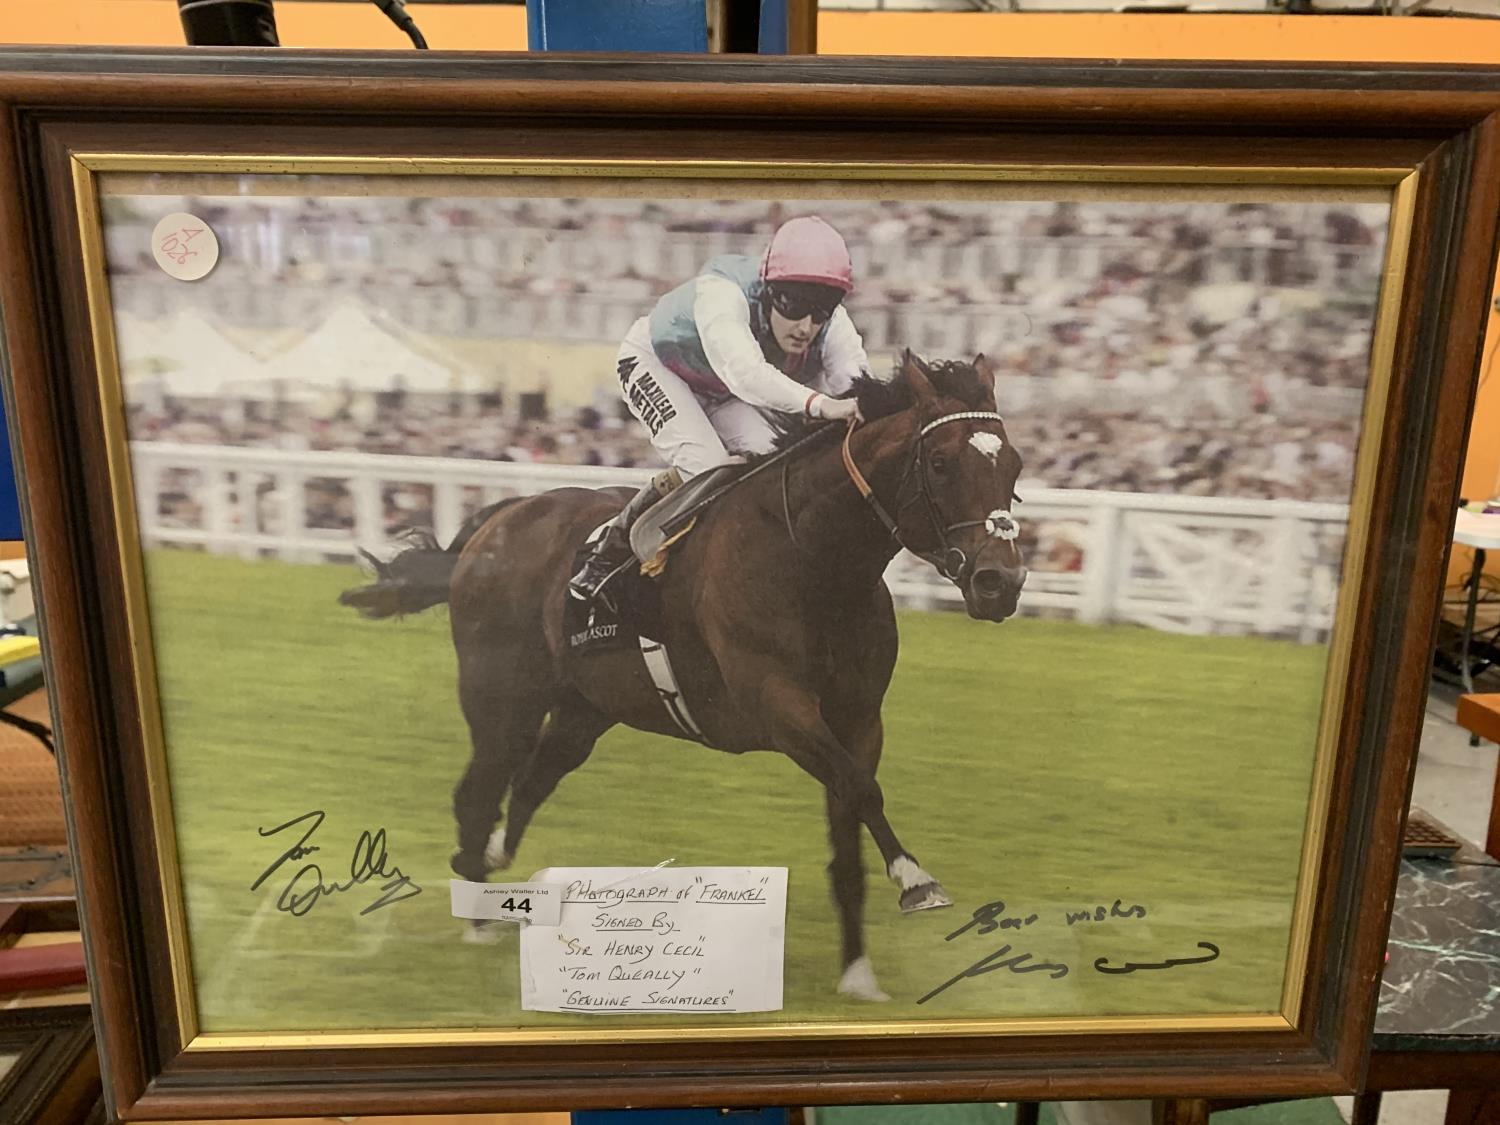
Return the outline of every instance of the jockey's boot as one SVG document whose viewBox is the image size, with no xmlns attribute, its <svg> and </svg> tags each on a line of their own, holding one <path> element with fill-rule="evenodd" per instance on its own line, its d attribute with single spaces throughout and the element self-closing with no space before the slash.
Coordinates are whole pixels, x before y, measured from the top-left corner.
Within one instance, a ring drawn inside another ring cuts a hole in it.
<svg viewBox="0 0 1500 1125">
<path fill-rule="evenodd" d="M 634 496 L 630 498 L 617 516 L 606 525 L 603 532 L 594 543 L 581 568 L 569 581 L 569 591 L 572 596 L 587 602 L 596 598 L 606 581 L 633 558 L 629 533 L 635 521 L 681 483 L 681 476 L 674 468 L 657 474 Z"/>
</svg>

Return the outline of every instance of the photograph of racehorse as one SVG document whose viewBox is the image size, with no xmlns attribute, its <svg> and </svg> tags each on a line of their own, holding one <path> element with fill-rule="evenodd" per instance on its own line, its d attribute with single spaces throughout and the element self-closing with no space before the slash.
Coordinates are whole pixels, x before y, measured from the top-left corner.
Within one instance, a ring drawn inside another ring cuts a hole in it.
<svg viewBox="0 0 1500 1125">
<path fill-rule="evenodd" d="M 896 837 L 876 774 L 883 743 L 881 705 L 896 663 L 899 630 L 884 573 L 901 547 L 927 559 L 962 590 L 969 616 L 998 622 L 1014 614 L 1025 576 L 1011 508 L 1022 463 L 994 406 L 994 372 L 985 358 L 929 366 L 908 353 L 896 380 L 855 385 L 865 423 L 855 430 L 830 423 L 704 512 L 662 580 L 662 642 L 683 671 L 678 684 L 694 713 L 698 740 L 733 755 L 774 749 L 824 786 L 833 859 L 829 870 L 843 938 L 840 993 L 883 1000 L 862 936 L 866 885 L 858 836 L 869 830 L 906 912 L 952 905 L 947 893 Z M 379 582 L 344 594 L 342 601 L 382 618 L 449 603 L 459 663 L 460 700 L 475 750 L 455 796 L 459 841 L 454 870 L 475 881 L 512 865 L 531 817 L 563 777 L 586 762 L 600 736 L 617 722 L 665 736 L 690 737 L 665 710 L 636 650 L 573 657 L 562 628 L 568 566 L 590 531 L 616 510 L 625 496 L 568 488 L 503 502 L 475 516 L 447 548 L 418 544 L 378 566 Z M 499 846 L 490 840 L 507 788 L 512 794 Z"/>
<path fill-rule="evenodd" d="M 1330 666 L 1337 651 L 1352 503 L 1375 450 L 1363 431 L 1390 207 L 1382 192 L 856 181 L 801 184 L 427 176 L 406 169 L 348 174 L 101 179 L 110 302 L 195 1003 L 204 1030 L 544 1029 L 1263 1014 L 1281 1009 Z M 521 882 L 548 868 L 766 866 L 787 870 L 783 1008 L 770 1014 L 525 1011 L 517 926 L 454 916 L 447 881 Z M 163 214 L 194 215 L 215 231 L 221 258 L 201 281 L 178 281 L 142 249 Z"/>
</svg>

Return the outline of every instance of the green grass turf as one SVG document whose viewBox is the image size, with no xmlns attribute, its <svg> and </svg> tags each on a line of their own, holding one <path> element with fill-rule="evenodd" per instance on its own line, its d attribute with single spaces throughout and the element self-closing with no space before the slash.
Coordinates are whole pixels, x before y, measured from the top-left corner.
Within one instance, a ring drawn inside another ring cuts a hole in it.
<svg viewBox="0 0 1500 1125">
<path fill-rule="evenodd" d="M 790 870 L 783 1020 L 1269 1012 L 1278 1006 L 1326 651 L 1252 638 L 1187 638 L 1140 629 L 1021 619 L 997 627 L 950 614 L 901 614 L 901 658 L 885 710 L 888 737 L 880 774 L 890 817 L 905 842 L 952 893 L 957 907 L 904 917 L 867 841 L 869 951 L 892 1002 L 876 1007 L 837 997 L 838 939 L 824 872 L 828 858 L 819 787 L 778 754 L 731 756 L 617 727 L 541 809 L 518 857 L 517 876 L 551 865 L 786 865 Z M 362 580 L 356 571 L 160 551 L 148 555 L 148 584 L 198 1003 L 205 1031 L 424 1026 L 602 1025 L 609 1017 L 520 1013 L 514 936 L 493 947 L 465 944 L 449 911 L 450 793 L 468 758 L 445 608 L 402 621 L 368 622 L 335 604 L 338 592 Z M 256 832 L 316 808 L 328 812 L 318 839 L 334 872 L 361 829 L 386 827 L 391 858 L 426 890 L 417 898 L 360 918 L 373 889 L 325 900 L 303 919 L 275 912 L 269 886 L 252 894 L 249 884 L 277 854 Z M 1066 978 L 998 971 L 964 981 L 919 1008 L 914 1000 L 1006 942 L 1069 969 Z M 1023 930 L 945 939 L 977 907 L 996 898 L 1038 921 Z M 1203 939 L 1223 950 L 1215 963 L 1106 977 L 1092 965 L 1195 955 Z M 1146 918 L 1066 925 L 1063 912 L 1116 901 L 1145 906 Z M 716 1016 L 705 1022 L 765 1022 L 767 1016 Z"/>
</svg>

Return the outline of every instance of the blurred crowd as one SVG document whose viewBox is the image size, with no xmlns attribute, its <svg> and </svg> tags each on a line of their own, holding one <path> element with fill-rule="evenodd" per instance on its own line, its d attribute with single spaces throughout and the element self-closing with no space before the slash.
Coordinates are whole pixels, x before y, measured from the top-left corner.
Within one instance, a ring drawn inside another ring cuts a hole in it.
<svg viewBox="0 0 1500 1125">
<path fill-rule="evenodd" d="M 331 305 L 353 294 L 418 334 L 493 340 L 496 368 L 505 363 L 505 339 L 585 339 L 613 345 L 631 321 L 716 252 L 756 252 L 779 222 L 793 213 L 819 212 L 846 233 L 859 281 L 848 307 L 873 354 L 909 346 L 930 357 L 988 354 L 1004 377 L 1000 404 L 1030 480 L 1043 487 L 1324 500 L 1347 500 L 1381 264 L 1383 209 L 1365 204 L 1158 202 L 1154 203 L 819 201 L 815 203 L 602 199 L 415 199 L 373 197 L 230 198 L 182 200 L 211 221 L 228 251 L 207 285 L 182 287 L 157 269 L 138 233 L 152 215 L 129 200 L 110 200 L 110 267 L 120 305 L 149 320 L 193 300 L 226 329 L 312 332 Z M 315 411 L 300 405 L 161 397 L 130 400 L 134 439 L 626 467 L 658 464 L 644 432 L 614 397 L 608 371 L 596 375 L 595 404 L 581 409 L 503 393 L 374 394 Z"/>
<path fill-rule="evenodd" d="M 1203 411 L 1187 417 L 1165 418 L 1138 411 L 1063 410 L 1007 413 L 1007 432 L 1025 461 L 1024 479 L 1032 487 L 1344 502 L 1348 497 L 1356 448 L 1356 432 L 1352 419 L 1289 425 L 1275 415 L 1255 413 L 1231 421 Z M 232 424 L 214 413 L 174 407 L 160 416 L 133 410 L 131 430 L 137 440 L 475 459 L 524 463 L 632 468 L 662 465 L 643 428 L 620 407 L 612 411 L 584 408 L 565 417 L 523 420 L 497 406 L 492 413 L 465 414 L 420 401 L 385 408 L 366 424 L 347 417 L 276 422 L 252 414 Z"/>
<path fill-rule="evenodd" d="M 1004 352 L 1020 371 L 1044 375 L 1079 360 L 1100 376 L 1160 352 L 1172 363 L 1204 360 L 1210 372 L 1233 365 L 1217 336 L 1228 323 L 1288 327 L 1286 294 L 1302 294 L 1330 310 L 1336 335 L 1343 320 L 1367 321 L 1378 283 L 1384 215 L 1368 204 L 1012 201 L 1004 203 L 815 200 L 804 202 L 666 200 L 342 197 L 282 198 L 185 198 L 178 204 L 210 220 L 226 252 L 206 284 L 185 291 L 157 267 L 149 251 L 149 224 L 164 202 L 147 209 L 131 198 L 111 198 L 107 231 L 111 272 L 121 307 L 150 320 L 197 301 L 225 326 L 263 332 L 312 331 L 332 307 L 353 297 L 417 332 L 457 338 L 617 341 L 657 297 L 694 275 L 709 257 L 728 252 L 759 254 L 777 223 L 795 213 L 819 212 L 843 232 L 854 257 L 857 287 L 849 302 L 870 349 L 904 349 L 949 356 Z M 1260 296 L 1211 308 L 1193 297 L 1238 289 Z M 1321 334 L 1289 339 L 1284 333 L 1268 345 L 1321 350 Z M 1342 372 L 1318 369 L 1316 378 L 1337 382 Z"/>
</svg>

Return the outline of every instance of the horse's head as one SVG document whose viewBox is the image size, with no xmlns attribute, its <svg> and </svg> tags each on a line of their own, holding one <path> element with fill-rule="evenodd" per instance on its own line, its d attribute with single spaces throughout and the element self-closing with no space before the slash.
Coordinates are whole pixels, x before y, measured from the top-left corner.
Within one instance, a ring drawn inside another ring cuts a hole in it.
<svg viewBox="0 0 1500 1125">
<path fill-rule="evenodd" d="M 926 363 L 907 351 L 891 391 L 901 395 L 909 425 L 903 427 L 906 460 L 892 513 L 901 543 L 933 565 L 962 591 L 968 613 L 978 619 L 1001 621 L 1014 614 L 1027 573 L 1018 543 L 1019 525 L 1012 513 L 1022 462 L 996 409 L 993 368 L 982 354 L 972 362 Z"/>
</svg>

